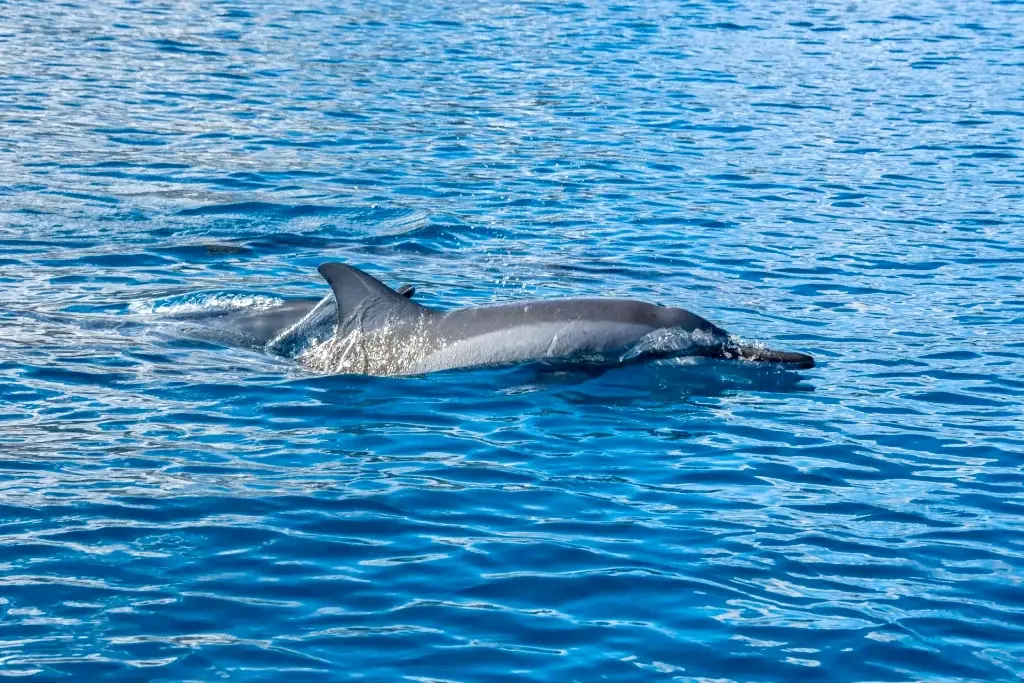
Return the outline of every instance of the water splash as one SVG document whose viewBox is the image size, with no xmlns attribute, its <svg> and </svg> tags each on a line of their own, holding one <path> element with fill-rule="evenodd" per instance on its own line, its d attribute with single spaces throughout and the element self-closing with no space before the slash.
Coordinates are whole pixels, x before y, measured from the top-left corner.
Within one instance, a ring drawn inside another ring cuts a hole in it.
<svg viewBox="0 0 1024 683">
<path fill-rule="evenodd" d="M 220 315 L 233 312 L 248 311 L 258 312 L 282 304 L 285 300 L 277 296 L 246 293 L 224 292 L 196 292 L 187 294 L 159 299 L 154 301 L 134 302 L 129 306 L 129 311 L 134 314 L 170 319 L 189 319 Z"/>
</svg>

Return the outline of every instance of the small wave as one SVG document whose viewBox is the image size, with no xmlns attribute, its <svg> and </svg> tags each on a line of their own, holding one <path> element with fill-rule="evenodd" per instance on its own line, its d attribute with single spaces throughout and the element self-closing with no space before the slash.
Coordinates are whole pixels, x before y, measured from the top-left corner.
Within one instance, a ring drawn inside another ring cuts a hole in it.
<svg viewBox="0 0 1024 683">
<path fill-rule="evenodd" d="M 279 297 L 268 295 L 244 293 L 206 292 L 198 292 L 179 296 L 175 296 L 146 302 L 137 302 L 129 305 L 129 311 L 134 314 L 151 315 L 167 318 L 184 319 L 197 318 L 245 310 L 260 311 L 282 304 L 284 300 Z"/>
</svg>

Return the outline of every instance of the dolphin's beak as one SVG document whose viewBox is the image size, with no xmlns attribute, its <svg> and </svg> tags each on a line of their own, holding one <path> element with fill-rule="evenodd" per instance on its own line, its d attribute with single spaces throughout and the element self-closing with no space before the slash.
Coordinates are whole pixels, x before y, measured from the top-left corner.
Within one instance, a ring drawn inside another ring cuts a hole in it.
<svg viewBox="0 0 1024 683">
<path fill-rule="evenodd" d="M 740 345 L 727 350 L 744 360 L 791 364 L 803 369 L 813 368 L 815 364 L 814 358 L 804 353 L 777 350 L 747 345 Z"/>
</svg>

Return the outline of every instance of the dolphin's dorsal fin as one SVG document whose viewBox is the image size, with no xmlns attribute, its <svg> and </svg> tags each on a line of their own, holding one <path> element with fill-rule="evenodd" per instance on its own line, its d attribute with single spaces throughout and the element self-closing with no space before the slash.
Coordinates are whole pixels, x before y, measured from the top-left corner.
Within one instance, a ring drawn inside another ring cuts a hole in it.
<svg viewBox="0 0 1024 683">
<path fill-rule="evenodd" d="M 373 327 L 387 319 L 402 319 L 418 316 L 427 310 L 404 295 L 391 289 L 370 275 L 352 266 L 334 262 L 328 262 L 319 266 L 318 271 L 325 279 L 334 293 L 337 307 L 339 330 L 355 313 L 360 315 L 360 325 L 364 328 Z"/>
<path fill-rule="evenodd" d="M 405 284 L 400 287 L 395 292 L 407 298 L 411 299 L 414 295 L 416 291 L 415 287 L 413 285 Z"/>
</svg>

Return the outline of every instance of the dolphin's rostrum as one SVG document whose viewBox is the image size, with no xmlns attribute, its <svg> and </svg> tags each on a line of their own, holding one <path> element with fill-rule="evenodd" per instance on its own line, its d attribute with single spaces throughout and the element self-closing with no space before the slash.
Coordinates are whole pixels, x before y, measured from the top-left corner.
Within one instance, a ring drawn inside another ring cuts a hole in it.
<svg viewBox="0 0 1024 683">
<path fill-rule="evenodd" d="M 324 263 L 318 269 L 333 291 L 322 300 L 297 299 L 263 311 L 237 314 L 222 322 L 232 329 L 232 339 L 265 351 L 294 358 L 310 368 L 324 372 L 381 375 L 414 375 L 450 369 L 544 361 L 577 361 L 602 365 L 676 356 L 694 356 L 787 364 L 791 367 L 810 368 L 815 364 L 811 356 L 736 342 L 725 330 L 684 309 L 625 299 L 605 298 L 573 298 L 549 299 L 460 308 L 444 311 L 425 307 L 412 300 L 414 289 L 407 285 L 395 291 L 363 271 L 343 263 Z"/>
</svg>

